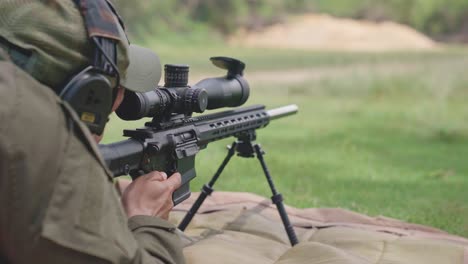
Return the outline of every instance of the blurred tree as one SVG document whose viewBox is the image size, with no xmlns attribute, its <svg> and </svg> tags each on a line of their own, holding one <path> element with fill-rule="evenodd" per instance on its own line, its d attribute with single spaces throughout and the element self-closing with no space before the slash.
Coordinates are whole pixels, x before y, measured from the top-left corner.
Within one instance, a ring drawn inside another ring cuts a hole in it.
<svg viewBox="0 0 468 264">
<path fill-rule="evenodd" d="M 193 9 L 192 18 L 215 26 L 224 33 L 231 33 L 241 24 L 247 19 L 248 9 L 244 2 L 246 0 L 231 1 L 204 0 L 197 5 L 195 9 Z"/>
<path fill-rule="evenodd" d="M 194 29 L 193 25 L 198 23 L 214 29 L 225 35 L 230 34 L 241 28 L 256 30 L 268 25 L 279 22 L 288 14 L 311 12 L 329 13 L 338 16 L 379 21 L 391 20 L 407 24 L 436 38 L 445 38 L 462 34 L 468 35 L 468 0 L 336 0 L 332 1 L 326 0 L 290 0 L 286 1 L 278 0 L 197 0 L 145 1 L 139 0 L 135 1 L 115 0 L 118 8 L 127 22 L 130 33 L 137 37 L 143 37 L 149 35 L 156 35 L 169 32 L 188 32 Z"/>
</svg>

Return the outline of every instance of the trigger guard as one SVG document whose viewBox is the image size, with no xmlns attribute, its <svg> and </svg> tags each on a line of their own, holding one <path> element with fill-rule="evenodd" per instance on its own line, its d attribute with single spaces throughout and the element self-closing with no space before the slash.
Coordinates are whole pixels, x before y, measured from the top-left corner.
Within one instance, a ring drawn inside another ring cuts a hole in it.
<svg viewBox="0 0 468 264">
<path fill-rule="evenodd" d="M 134 180 L 143 175 L 148 174 L 145 171 L 141 170 L 134 170 L 136 171 L 132 171 L 128 174 L 131 176 L 132 180 Z"/>
</svg>

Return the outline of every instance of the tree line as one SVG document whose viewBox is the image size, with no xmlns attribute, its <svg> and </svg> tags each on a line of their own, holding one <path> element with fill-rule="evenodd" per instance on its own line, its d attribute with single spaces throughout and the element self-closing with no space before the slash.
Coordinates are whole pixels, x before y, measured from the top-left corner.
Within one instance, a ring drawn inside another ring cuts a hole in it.
<svg viewBox="0 0 468 264">
<path fill-rule="evenodd" d="M 436 39 L 449 40 L 468 41 L 468 0 L 332 0 L 236 0 L 201 0 L 137 1 L 115 0 L 118 9 L 127 23 L 129 31 L 136 37 L 143 37 L 149 34 L 159 34 L 171 32 L 182 34 L 189 31 L 208 29 L 217 31 L 222 35 L 228 35 L 241 28 L 248 30 L 257 30 L 269 25 L 280 22 L 289 15 L 314 12 L 319 13 L 328 13 L 336 16 L 379 21 L 395 21 L 409 25 L 426 34 Z"/>
</svg>

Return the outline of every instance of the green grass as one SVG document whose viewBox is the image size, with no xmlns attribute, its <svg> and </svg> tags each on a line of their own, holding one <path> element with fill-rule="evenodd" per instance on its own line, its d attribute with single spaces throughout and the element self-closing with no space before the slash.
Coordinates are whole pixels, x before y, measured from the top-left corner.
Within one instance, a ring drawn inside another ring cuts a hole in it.
<svg viewBox="0 0 468 264">
<path fill-rule="evenodd" d="M 279 191 L 283 193 L 287 204 L 298 207 L 340 207 L 371 215 L 381 215 L 440 228 L 468 238 L 468 51 L 461 49 L 424 53 L 389 53 L 383 54 L 361 53 L 323 53 L 299 51 L 224 48 L 215 45 L 206 49 L 156 46 L 164 63 L 185 62 L 192 66 L 192 83 L 202 77 L 221 75 L 222 71 L 214 68 L 207 60 L 208 56 L 221 54 L 241 57 L 247 64 L 246 76 L 251 82 L 251 97 L 246 105 L 262 102 L 270 108 L 293 103 L 300 107 L 299 114 L 272 122 L 267 128 L 258 131 L 258 140 L 267 152 L 266 159 Z M 253 192 L 266 196 L 271 195 L 257 160 L 234 158 L 228 166 L 215 187 L 216 190 Z M 197 156 L 197 177 L 192 183 L 192 190 L 197 191 L 207 182 L 226 154 L 225 146 L 231 143 L 231 138 L 210 145 Z M 121 139 L 121 129 L 136 127 L 143 122 L 128 123 L 112 118 L 106 141 L 110 142 Z"/>
</svg>

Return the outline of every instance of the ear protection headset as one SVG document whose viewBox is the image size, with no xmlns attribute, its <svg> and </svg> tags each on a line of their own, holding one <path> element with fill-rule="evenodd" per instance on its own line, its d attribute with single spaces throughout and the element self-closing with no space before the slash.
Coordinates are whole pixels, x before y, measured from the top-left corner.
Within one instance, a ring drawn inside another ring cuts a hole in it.
<svg viewBox="0 0 468 264">
<path fill-rule="evenodd" d="M 108 120 L 119 84 L 120 80 L 120 76 L 117 66 L 117 40 L 106 36 L 98 36 L 90 32 L 90 28 L 97 28 L 101 31 L 107 31 L 111 33 L 118 32 L 118 24 L 116 19 L 114 25 L 103 18 L 101 14 L 106 13 L 110 13 L 118 17 L 114 9 L 107 1 L 101 0 L 75 0 L 75 2 L 81 10 L 86 23 L 90 39 L 93 43 L 94 47 L 93 57 L 90 65 L 72 77 L 59 93 L 60 98 L 70 104 L 77 113 L 80 119 L 87 125 L 91 132 L 96 134 L 101 135 Z M 110 84 L 112 79 L 115 79 L 115 85 Z"/>
</svg>

